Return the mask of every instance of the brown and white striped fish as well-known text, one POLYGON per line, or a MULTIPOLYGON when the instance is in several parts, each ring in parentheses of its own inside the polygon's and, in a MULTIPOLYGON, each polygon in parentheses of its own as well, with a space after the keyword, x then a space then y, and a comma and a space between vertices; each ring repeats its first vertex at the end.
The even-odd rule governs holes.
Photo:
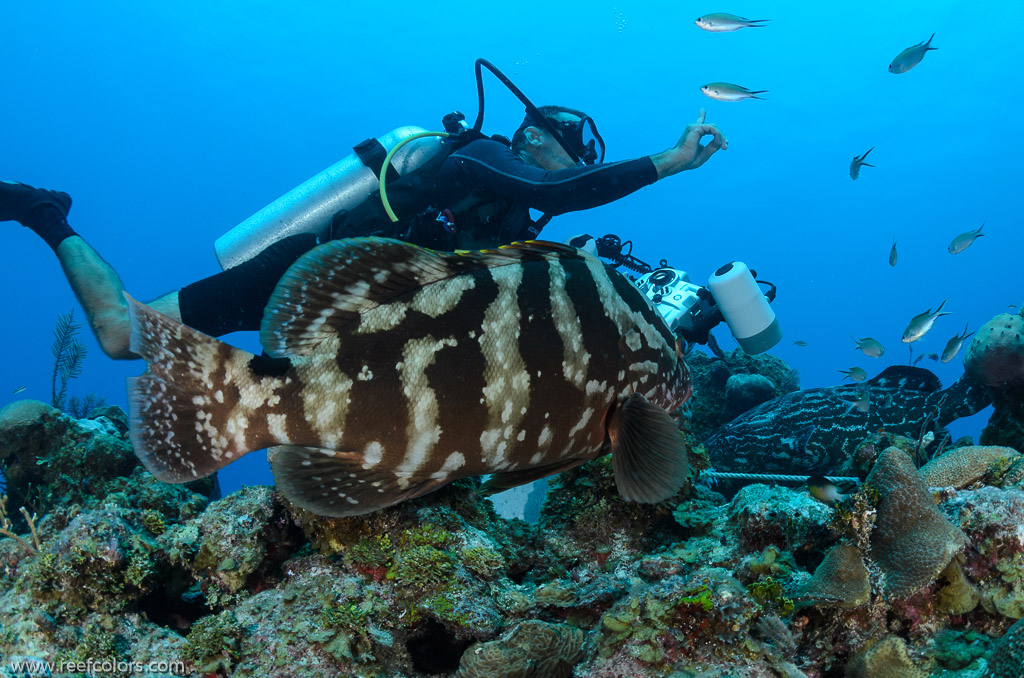
POLYGON ((463 477, 491 474, 490 489, 500 489, 540 479, 611 451, 618 490, 626 500, 651 503, 671 498, 681 487, 688 471, 685 443, 671 415, 691 394, 690 374, 661 315, 632 283, 585 252, 555 243, 530 242, 479 252, 441 253, 394 240, 363 238, 328 242, 301 257, 281 279, 266 309, 260 339, 270 357, 253 355, 198 332, 129 298, 132 328, 131 350, 147 360, 149 371, 130 381, 131 434, 137 455, 158 479, 180 483, 208 475, 251 451, 269 447, 277 487, 295 504, 325 516, 359 515, 424 494, 463 477))

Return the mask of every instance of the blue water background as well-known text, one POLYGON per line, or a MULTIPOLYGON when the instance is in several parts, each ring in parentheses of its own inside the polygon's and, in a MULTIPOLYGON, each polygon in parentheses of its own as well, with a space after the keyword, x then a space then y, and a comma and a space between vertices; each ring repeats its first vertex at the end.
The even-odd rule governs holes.
MULTIPOLYGON (((731 142, 703 168, 667 179, 608 206, 557 218, 543 235, 555 241, 580 232, 618 234, 635 242, 635 254, 653 263, 664 257, 700 282, 727 260, 741 259, 780 287, 776 309, 787 336, 772 352, 799 369, 803 388, 836 384, 841 370, 859 364, 873 374, 909 358, 899 338, 910 317, 946 300, 949 312, 914 349, 940 353, 948 338, 1024 301, 1021 188, 1024 4, 1017 2, 809 2, 460 3, 182 2, 7 2, 0 42, 0 177, 66 190, 76 199, 70 222, 117 268, 131 294, 146 301, 217 271, 213 239, 299 183, 348 154, 353 143, 408 123, 436 129, 443 114, 459 108, 472 120, 477 109, 472 60, 484 56, 501 68, 538 104, 557 103, 583 109, 597 119, 613 161, 651 154, 671 147, 702 106, 731 142), (723 34, 704 33, 692 23, 700 14, 723 11, 772 20, 768 27, 723 34), (770 90, 763 101, 715 102, 698 89, 711 80, 770 90), (908 74, 891 75, 886 67, 897 53, 933 34, 938 49, 908 74), (946 253, 951 238, 986 222, 985 236, 960 255, 946 253), (888 350, 877 360, 855 351, 850 335, 879 338, 888 350), (875 146, 858 182, 847 176, 850 159, 875 146), (894 269, 886 263, 894 235, 900 260, 894 269)), ((77 306, 51 251, 26 228, 0 223, 2 311, 0 404, 25 397, 49 401, 52 333, 56 315, 77 306)), ((124 378, 143 372, 143 363, 109 361, 88 334, 89 356, 71 394, 98 393, 125 407, 124 378)), ((523 108, 489 75, 485 131, 512 134, 523 108)), ((226 491, 246 482, 271 482, 259 453, 221 472, 226 491)), ((962 372, 961 356, 949 365, 922 361, 948 385, 962 372)), ((987 416, 958 421, 953 430, 977 436, 987 416)), ((252 335, 228 337, 249 350, 258 346, 252 335)), ((723 326, 716 334, 727 349, 735 346, 723 326)))

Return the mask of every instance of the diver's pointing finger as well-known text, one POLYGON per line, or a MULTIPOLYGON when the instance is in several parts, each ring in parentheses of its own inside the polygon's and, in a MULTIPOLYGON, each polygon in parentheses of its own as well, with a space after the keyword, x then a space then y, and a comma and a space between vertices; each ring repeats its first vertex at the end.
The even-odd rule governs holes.
POLYGON ((701 108, 699 112, 698 117, 696 123, 697 125, 703 124, 706 116, 706 112, 704 108, 701 108))

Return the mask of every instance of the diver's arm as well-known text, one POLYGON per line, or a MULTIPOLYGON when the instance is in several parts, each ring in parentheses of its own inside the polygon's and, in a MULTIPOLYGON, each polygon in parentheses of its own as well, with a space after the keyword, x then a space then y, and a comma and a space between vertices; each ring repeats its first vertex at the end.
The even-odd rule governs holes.
POLYGON ((634 160, 548 171, 527 163, 505 146, 495 141, 481 140, 470 144, 448 158, 461 176, 461 183, 482 187, 526 206, 554 215, 591 208, 612 202, 652 183, 658 178, 652 158, 645 157, 634 160))
POLYGON ((705 110, 701 109, 696 122, 688 126, 674 147, 651 157, 657 172, 657 179, 661 179, 683 171, 694 169, 701 167, 718 149, 728 149, 728 141, 714 124, 705 124, 705 110), (705 145, 701 144, 703 136, 713 136, 712 140, 705 145))

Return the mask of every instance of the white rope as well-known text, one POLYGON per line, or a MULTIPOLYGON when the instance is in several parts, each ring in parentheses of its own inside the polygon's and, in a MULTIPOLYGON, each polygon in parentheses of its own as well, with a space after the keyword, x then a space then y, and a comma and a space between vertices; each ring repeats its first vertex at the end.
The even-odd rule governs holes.
MULTIPOLYGON (((720 480, 728 479, 733 480, 745 480, 779 482, 805 482, 809 480, 811 476, 786 475, 758 474, 734 473, 711 471, 701 471, 701 478, 706 477, 711 479, 720 480)), ((853 477, 825 477, 826 480, 836 483, 841 482, 845 482, 860 483, 860 479, 853 477)))

